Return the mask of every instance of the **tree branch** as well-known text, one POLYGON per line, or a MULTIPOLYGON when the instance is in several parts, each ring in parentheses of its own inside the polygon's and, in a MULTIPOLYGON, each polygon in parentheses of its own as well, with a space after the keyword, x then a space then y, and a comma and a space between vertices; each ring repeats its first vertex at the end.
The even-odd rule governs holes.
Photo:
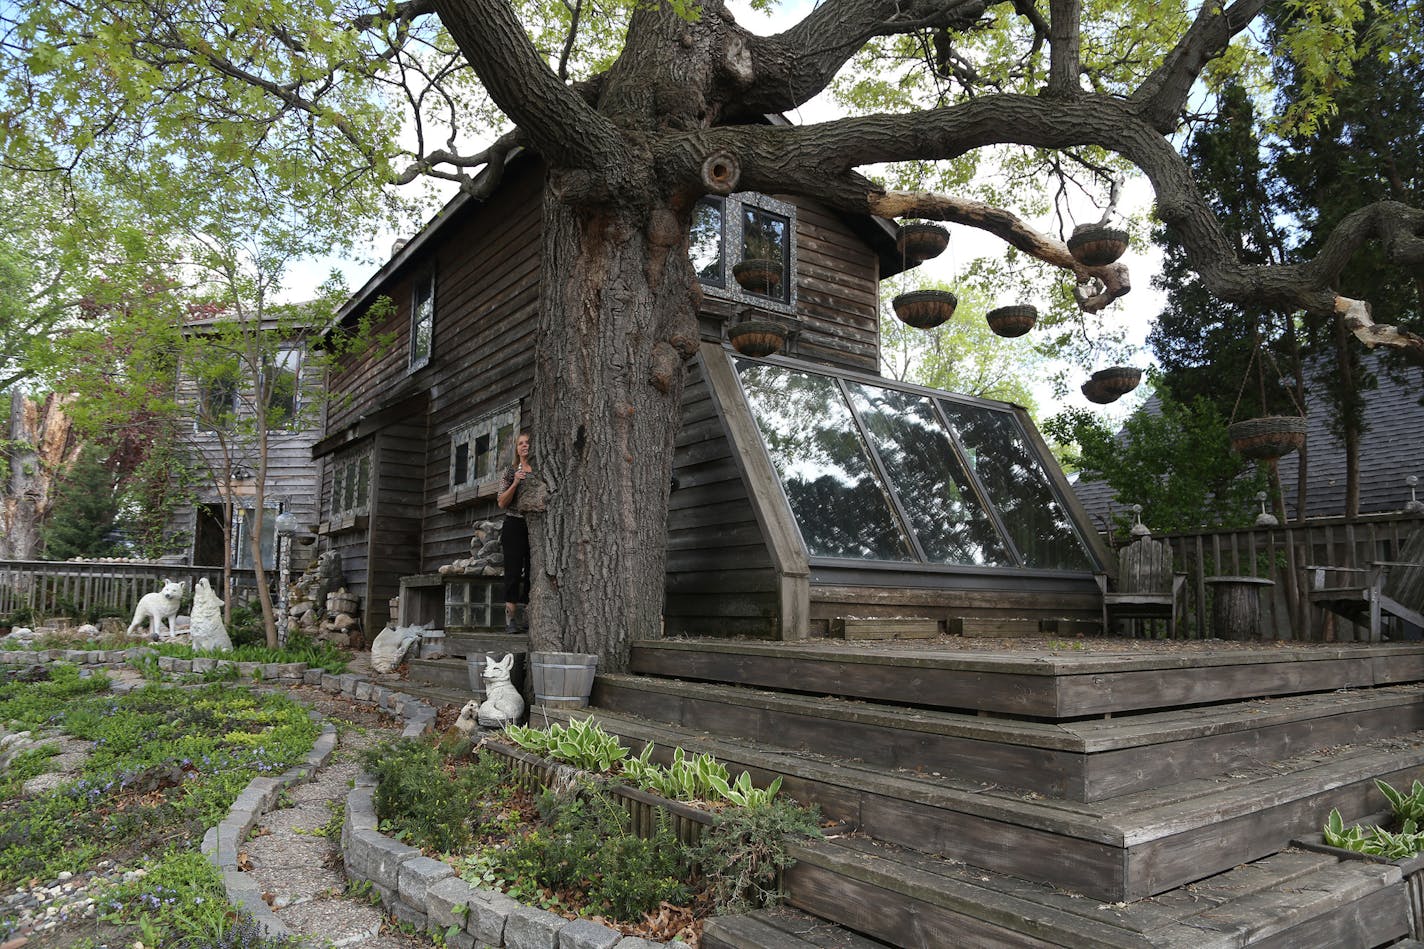
POLYGON ((1139 112, 1161 134, 1170 134, 1177 126, 1186 100, 1201 71, 1209 61, 1222 53, 1235 35, 1244 30, 1266 5, 1266 0, 1239 0, 1225 9, 1215 3, 1202 4, 1196 19, 1173 50, 1164 59, 1162 65, 1149 76, 1131 97, 1139 112))
POLYGON ((1069 96, 1081 93, 1080 28, 1080 5, 1078 0, 1050 0, 1049 40, 1051 56, 1048 84, 1048 94, 1055 96, 1069 96))

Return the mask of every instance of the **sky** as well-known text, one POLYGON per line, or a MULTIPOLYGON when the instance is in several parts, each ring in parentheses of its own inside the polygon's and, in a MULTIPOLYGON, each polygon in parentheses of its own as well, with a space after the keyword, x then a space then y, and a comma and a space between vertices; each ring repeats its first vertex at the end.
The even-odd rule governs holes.
MULTIPOLYGON (((1152 278, 1160 272, 1162 259, 1157 247, 1138 243, 1131 248, 1124 260, 1131 269, 1132 291, 1098 316, 1108 328, 1124 328, 1129 343, 1138 353, 1132 364, 1145 367, 1149 358, 1144 346, 1146 335, 1163 304, 1162 295, 1152 287, 1152 278)), ((308 299, 333 268, 341 272, 350 290, 358 289, 388 259, 393 244, 399 235, 384 229, 374 234, 358 254, 350 258, 326 258, 309 262, 291 271, 284 298, 290 300, 308 299)), ((998 240, 983 234, 971 236, 961 227, 951 227, 951 246, 945 254, 922 265, 923 272, 934 280, 952 284, 956 269, 967 266, 974 257, 967 248, 982 248, 984 254, 998 255, 1003 249, 998 240)), ((1122 419, 1146 397, 1142 389, 1108 407, 1090 404, 1074 386, 1066 398, 1058 399, 1046 378, 1032 386, 1041 418, 1068 407, 1088 408, 1113 419, 1122 419)), ((763 35, 778 33, 809 11, 811 4, 802 0, 782 4, 770 15, 758 13, 742 0, 729 0, 728 5, 739 23, 763 35)), ((789 114, 791 121, 805 125, 836 118, 842 114, 826 92, 789 114)), ((1152 192, 1144 177, 1138 177, 1125 182, 1119 207, 1128 215, 1142 214, 1152 203, 1152 192)), ((435 181, 436 192, 445 200, 454 195, 454 184, 435 181)), ((1085 206, 1076 220, 1096 220, 1100 211, 1085 206)), ((1047 220, 1029 222, 1044 232, 1053 233, 1054 227, 1047 220)))

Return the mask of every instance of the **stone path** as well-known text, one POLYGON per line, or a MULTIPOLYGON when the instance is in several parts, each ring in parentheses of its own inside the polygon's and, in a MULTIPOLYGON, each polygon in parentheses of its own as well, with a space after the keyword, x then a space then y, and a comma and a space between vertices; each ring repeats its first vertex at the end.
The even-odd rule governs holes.
POLYGON ((300 698, 317 708, 339 727, 337 750, 311 782, 290 788, 279 800, 278 806, 260 818, 252 836, 239 847, 239 863, 254 877, 279 919, 297 936, 307 938, 313 946, 330 946, 339 949, 411 949, 433 945, 425 936, 409 936, 389 928, 382 934, 385 915, 378 904, 348 893, 341 865, 339 823, 347 794, 358 771, 360 751, 400 732, 372 714, 364 714, 344 701, 303 688, 300 698))

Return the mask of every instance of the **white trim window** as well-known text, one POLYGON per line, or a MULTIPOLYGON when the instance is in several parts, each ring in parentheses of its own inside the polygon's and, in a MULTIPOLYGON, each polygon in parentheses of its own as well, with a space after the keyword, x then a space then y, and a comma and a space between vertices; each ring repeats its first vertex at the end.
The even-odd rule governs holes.
POLYGON ((436 294, 435 271, 431 270, 416 278, 412 296, 409 370, 414 371, 429 363, 433 350, 433 337, 435 318, 435 298, 436 294))
POLYGON ((276 431, 295 430, 299 428, 298 415, 301 409, 300 392, 300 373, 302 362, 302 349, 293 347, 283 347, 264 362, 262 384, 264 388, 268 423, 268 429, 276 431))
POLYGON ((368 514, 370 505, 372 455, 369 450, 363 453, 349 456, 335 461, 333 471, 333 484, 330 511, 333 516, 368 514))
POLYGON ((499 481, 504 466, 510 463, 519 421, 519 404, 514 403, 457 428, 452 432, 449 473, 450 491, 479 487, 499 481))
POLYGON ((705 195, 695 208, 690 234, 689 255, 698 278, 710 295, 789 312, 794 309, 796 294, 796 206, 753 192, 743 192, 724 197, 705 195), (739 286, 732 273, 735 264, 752 259, 764 259, 780 262, 781 278, 778 285, 766 293, 757 293, 739 286))

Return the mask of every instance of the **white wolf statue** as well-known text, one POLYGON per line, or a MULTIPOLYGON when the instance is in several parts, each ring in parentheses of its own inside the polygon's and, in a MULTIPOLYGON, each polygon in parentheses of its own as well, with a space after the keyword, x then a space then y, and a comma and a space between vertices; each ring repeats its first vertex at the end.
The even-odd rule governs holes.
POLYGON ((168 624, 167 639, 176 637, 175 619, 184 593, 184 585, 180 582, 164 579, 162 590, 146 594, 141 598, 137 606, 132 623, 128 627, 127 634, 132 635, 134 631, 146 618, 149 622, 151 639, 160 640, 162 625, 165 620, 168 624))
POLYGON ((224 603, 211 588, 207 578, 200 578, 195 585, 190 629, 193 648, 203 650, 231 651, 233 647, 222 618, 222 608, 224 603))
POLYGON ((486 656, 486 668, 483 673, 486 686, 486 699, 478 708, 478 723, 487 727, 500 727, 517 722, 523 716, 525 704, 519 692, 511 683, 510 673, 514 663, 513 654, 506 654, 504 658, 497 662, 491 656, 486 656))

